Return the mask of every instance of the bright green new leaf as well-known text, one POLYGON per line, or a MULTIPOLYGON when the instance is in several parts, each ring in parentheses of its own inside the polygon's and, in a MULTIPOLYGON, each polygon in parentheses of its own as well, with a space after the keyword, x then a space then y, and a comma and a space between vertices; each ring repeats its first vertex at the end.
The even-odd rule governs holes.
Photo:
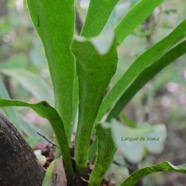
POLYGON ((140 2, 135 5, 121 21, 115 29, 116 38, 118 43, 121 44, 124 39, 141 23, 150 15, 155 8, 163 2, 163 0, 141 0, 140 2))
POLYGON ((77 67, 77 73, 79 80, 79 118, 77 131, 76 135, 75 146, 75 157, 78 170, 82 172, 87 165, 89 144, 90 144, 90 139, 94 123, 98 110, 103 98, 110 81, 116 70, 117 64, 117 56, 116 45, 114 41, 108 53, 104 55, 100 55, 94 47, 89 41, 80 41, 74 40, 72 47, 72 51, 76 57, 77 67))
POLYGON ((148 175, 154 173, 162 171, 169 172, 175 172, 182 173, 186 174, 186 164, 181 165, 177 166, 172 165, 170 162, 164 161, 165 162, 161 162, 152 166, 149 166, 136 171, 129 176, 121 185, 122 186, 135 186, 135 185, 139 180, 148 175))
POLYGON ((51 186, 55 185, 62 186, 67 186, 67 179, 65 174, 64 167, 62 161, 62 157, 58 157, 60 158, 55 159, 50 165, 47 169, 42 185, 43 186, 51 186))
POLYGON ((70 141, 70 137, 73 123, 74 116, 73 101, 73 94, 75 70, 75 64, 73 55, 70 50, 73 36, 74 32, 74 0, 57 0, 53 1, 47 0, 27 0, 28 6, 33 22, 38 33, 43 43, 45 50, 46 56, 48 60, 48 63, 54 90, 55 100, 56 107, 64 123, 65 131, 66 132, 68 141, 70 141))
POLYGON ((136 163, 142 160, 146 148, 150 153, 158 153, 162 152, 167 134, 166 127, 162 124, 150 125, 146 123, 140 125, 135 128, 131 128, 124 125, 115 120, 111 120, 111 129, 112 135, 115 145, 119 150, 125 157, 127 159, 131 162, 136 163))
POLYGON ((52 107, 45 101, 40 102, 35 104, 32 104, 20 101, 14 100, 10 100, 0 99, 0 107, 15 106, 28 107, 32 109, 40 116, 47 119, 51 124, 52 127, 54 131, 59 144, 61 149, 62 154, 66 168, 68 174, 72 176, 73 174, 73 169, 72 167, 70 155, 68 142, 66 136, 64 128, 64 126, 60 117, 56 110, 52 107))
POLYGON ((89 186, 94 186, 101 185, 102 180, 103 180, 105 173, 105 169, 106 171, 109 167, 113 159, 116 149, 113 142, 112 138, 110 138, 111 134, 111 133, 110 129, 102 128, 102 126, 101 125, 97 125, 96 128, 96 133, 98 140, 98 154, 94 168, 91 174, 89 182, 89 186), (105 143, 107 143, 106 147, 105 144, 105 143))
POLYGON ((52 162, 51 163, 47 169, 47 171, 46 171, 44 179, 42 183, 42 186, 47 186, 51 185, 52 181, 53 172, 55 168, 55 166, 56 160, 55 160, 52 162))
POLYGON ((128 87, 145 68, 146 68, 162 57, 167 51, 179 41, 186 36, 186 31, 185 33, 186 27, 186 21, 183 21, 176 29, 165 38, 163 40, 159 42, 139 57, 136 60, 129 68, 126 72, 115 85, 105 97, 99 110, 99 112, 96 121, 99 122, 107 111, 112 108, 114 107, 118 100, 122 95, 128 87))
POLYGON ((107 22, 109 17, 113 10, 115 6, 118 2, 120 0, 90 0, 88 11, 85 22, 82 29, 81 35, 87 37, 93 37, 99 34, 100 33, 107 22))
POLYGON ((36 97, 38 101, 46 100, 51 104, 53 105, 54 103, 53 93, 50 86, 38 75, 35 74, 23 69, 1 69, 0 72, 1 72, 5 75, 9 76, 14 79, 18 81, 22 86, 34 96, 36 97))
POLYGON ((186 54, 186 41, 184 41, 178 45, 165 54, 164 56, 154 63, 150 65, 141 72, 132 83, 125 91, 121 97, 117 102, 115 105, 115 106, 110 113, 108 117, 108 119, 117 117, 117 116, 127 104, 133 97, 143 86, 163 69, 168 65, 173 62, 178 58, 184 54, 186 54))

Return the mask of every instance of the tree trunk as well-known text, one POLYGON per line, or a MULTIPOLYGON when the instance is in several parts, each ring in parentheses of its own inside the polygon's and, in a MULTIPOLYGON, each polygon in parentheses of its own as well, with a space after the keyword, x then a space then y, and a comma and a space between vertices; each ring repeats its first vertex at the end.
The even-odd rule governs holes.
POLYGON ((1 114, 0 115, 0 185, 3 186, 40 186, 42 183, 44 172, 43 170, 38 163, 36 158, 32 150, 28 145, 20 134, 10 122, 1 114))

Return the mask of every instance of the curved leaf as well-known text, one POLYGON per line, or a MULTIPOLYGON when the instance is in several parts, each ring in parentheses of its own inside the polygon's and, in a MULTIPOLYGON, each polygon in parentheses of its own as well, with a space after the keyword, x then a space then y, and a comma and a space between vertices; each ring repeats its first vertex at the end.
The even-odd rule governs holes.
POLYGON ((113 159, 116 149, 113 142, 112 138, 110 138, 111 134, 111 133, 110 129, 102 128, 102 126, 101 125, 97 125, 96 128, 96 135, 98 139, 98 154, 94 168, 91 174, 89 182, 89 186, 101 185, 101 183, 105 174, 106 171, 109 167, 113 159), (107 145, 105 147, 105 143, 106 141, 107 145))
POLYGON ((52 127, 54 131, 59 144, 61 149, 62 154, 67 171, 67 172, 69 175, 73 175, 73 169, 72 167, 70 155, 68 142, 66 136, 64 128, 64 126, 61 119, 56 110, 52 107, 45 101, 40 102, 35 104, 32 104, 20 101, 14 100, 10 100, 0 99, 0 107, 15 106, 28 107, 32 109, 40 116, 47 119, 51 124, 52 127))
POLYGON ((165 162, 161 162, 152 166, 146 167, 136 171, 129 176, 121 185, 122 186, 135 186, 135 185, 139 180, 148 175, 154 173, 162 171, 171 172, 175 172, 182 173, 186 174, 186 164, 181 165, 177 166, 172 165, 170 162, 164 161, 165 162))
POLYGON ((186 31, 185 33, 186 27, 186 20, 185 20, 170 34, 165 38, 161 41, 159 42, 139 57, 136 60, 129 68, 126 72, 115 85, 105 97, 100 107, 98 115, 96 121, 99 122, 107 111, 115 106, 116 103, 129 86, 143 70, 163 56, 169 49, 179 41, 186 36, 186 31))
POLYGON ((63 164, 62 159, 61 157, 60 157, 56 159, 52 162, 51 163, 49 167, 48 167, 46 172, 45 175, 42 185, 43 186, 52 186, 56 185, 61 186, 67 186, 67 179, 65 173, 63 164))
POLYGON ((79 80, 79 118, 77 131, 76 135, 75 146, 75 157, 78 171, 82 172, 87 165, 89 145, 90 143, 90 139, 95 119, 100 105, 110 81, 116 70, 117 64, 117 58, 116 45, 114 41, 108 53, 103 56, 99 54, 91 43, 91 42, 87 41, 79 42, 81 41, 74 40, 72 47, 73 52, 76 57, 77 67, 77 73, 79 80))
POLYGON ((38 33, 43 43, 48 61, 49 68, 54 89, 55 101, 56 107, 64 123, 67 138, 70 142, 70 137, 74 118, 73 99, 74 78, 75 74, 75 64, 73 55, 70 50, 73 36, 74 32, 74 0, 57 0, 53 1, 47 0, 27 0, 28 6, 33 22, 38 33))
POLYGON ((155 8, 163 2, 163 0, 150 0, 152 1, 146 0, 142 0, 134 6, 121 21, 115 29, 115 32, 117 40, 119 44, 122 43, 122 42, 133 30, 149 16, 155 8))
MULTIPOLYGON (((125 93, 122 100, 118 101, 118 105, 120 105, 125 104, 125 100, 129 101, 141 87, 158 73, 159 71, 172 62, 177 58, 182 55, 186 52, 186 41, 183 42, 171 50, 155 63, 146 68, 139 76, 139 79, 137 78, 128 90, 127 93, 125 93), (124 103, 122 102, 123 100, 124 102, 124 103)), ((113 150, 115 147, 114 143, 110 143, 112 140, 112 136, 108 133, 107 132, 108 136, 103 139, 102 146, 103 149, 108 147, 113 150)), ((109 156, 110 155, 106 152, 102 152, 104 153, 98 153, 98 159, 104 159, 105 156, 109 156)), ((107 118, 107 120, 109 120, 117 116, 119 112, 115 113, 114 113, 107 118)), ((111 162, 107 161, 107 167, 105 164, 105 169, 103 174, 106 172, 111 162)), ((101 163, 101 161, 97 162, 96 160, 95 167, 96 167, 102 166, 98 164, 104 164, 104 162, 101 163)), ((96 168, 93 169, 95 170, 92 170, 96 172, 96 168)), ((117 110, 117 106, 115 109, 117 110)))
POLYGON ((117 102, 114 107, 110 113, 108 117, 108 120, 117 116, 127 104, 140 89, 150 80, 158 73, 168 65, 176 60, 176 59, 184 54, 186 54, 186 41, 184 41, 168 52, 160 59, 151 65, 150 65, 141 72, 132 83, 125 91, 121 97, 117 102))
POLYGON ((55 160, 52 162, 51 163, 47 169, 47 171, 46 171, 44 179, 42 183, 42 186, 47 186, 51 185, 52 181, 53 171, 54 173, 55 165, 57 160, 55 160))
POLYGON ((99 34, 102 30, 108 20, 109 17, 116 4, 117 4, 119 0, 90 0, 88 11, 85 22, 82 29, 81 35, 87 37, 93 37, 99 34))

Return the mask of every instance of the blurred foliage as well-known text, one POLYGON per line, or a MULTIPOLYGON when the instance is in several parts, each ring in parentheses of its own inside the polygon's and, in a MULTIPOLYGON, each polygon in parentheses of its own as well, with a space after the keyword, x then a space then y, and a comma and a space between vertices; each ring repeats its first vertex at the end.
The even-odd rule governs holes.
MULTIPOLYGON (((53 103, 53 95, 51 91, 51 83, 46 60, 41 42, 34 29, 25 4, 23 0, 3 0, 0 9, 0 78, 4 83, 11 98, 19 99, 31 102, 41 101, 43 99, 51 100, 53 103), (20 75, 24 73, 23 79, 16 77, 16 75, 20 75), (36 91, 38 87, 42 92, 36 95, 36 91), (33 76, 37 76, 34 80, 33 76)), ((138 124, 144 122, 144 115, 148 113, 148 123, 165 123, 167 128, 167 137, 164 151, 158 155, 151 154, 151 155, 145 153, 145 156, 139 164, 139 166, 144 166, 166 160, 170 161, 174 164, 179 164, 184 163, 186 156, 184 150, 186 137, 185 134, 186 127, 185 123, 186 119, 186 91, 185 87, 186 75, 186 69, 185 65, 186 55, 176 60, 180 63, 174 63, 170 65, 164 70, 136 95, 132 102, 128 105, 124 112, 133 121, 138 124), (147 91, 147 96, 148 102, 144 106, 143 99, 147 91)), ((112 86, 121 77, 123 73, 136 57, 143 53, 149 46, 157 42, 166 35, 182 20, 186 17, 186 0, 166 0, 162 6, 156 9, 149 24, 144 23, 137 28, 123 43, 119 50, 119 62, 116 74, 112 80, 112 86)), ((13 112, 15 117, 21 120, 22 125, 18 127, 32 147, 40 141, 45 142, 37 133, 41 130, 48 138, 53 137, 50 127, 46 121, 35 115, 32 111, 19 108, 15 110, 2 110, 9 116, 10 121, 11 118, 8 112, 13 112)), ((119 19, 139 0, 121 0, 113 12, 104 30, 99 36, 102 42, 94 45, 100 46, 103 50, 107 44, 107 38, 112 36, 110 30, 117 25, 119 19)), ((182 175, 168 174, 164 173, 165 177, 159 174, 149 176, 144 179, 144 184, 149 186, 176 185, 184 185, 186 181, 182 175)), ((127 177, 127 169, 123 166, 119 166, 125 164, 124 159, 119 151, 114 161, 118 162, 118 165, 112 164, 106 178, 110 180, 117 185, 123 180, 123 177, 127 177)), ((88 0, 76 0, 76 7, 82 21, 84 21, 88 5, 88 0)), ((0 97, 3 91, 1 86, 0 97)))
MULTIPOLYGON (((27 8, 23 0, 12 1, 14 0, 2 0, 0 8, 0 78, 4 83, 9 94, 11 98, 15 98, 23 100, 28 100, 32 102, 40 101, 44 99, 50 100, 53 104, 53 94, 51 88, 50 78, 46 61, 42 45, 35 32, 29 16, 28 11, 25 11, 27 8), (36 90, 40 90, 39 92, 36 90)), ((33 112, 29 110, 21 108, 15 109, 16 113, 15 112, 12 118, 12 115, 14 109, 10 108, 13 111, 5 111, 9 109, 2 109, 16 126, 19 130, 24 135, 26 139, 32 147, 39 142, 47 142, 39 136, 38 136, 37 132, 42 131, 43 134, 53 137, 52 131, 50 126, 45 120, 40 118, 33 112), (16 123, 21 123, 21 126, 17 127, 16 123), (16 122, 17 119, 20 122, 16 122)), ((0 95, 4 98, 9 98, 4 95, 0 95)), ((3 90, 1 85, 1 94, 3 90)))

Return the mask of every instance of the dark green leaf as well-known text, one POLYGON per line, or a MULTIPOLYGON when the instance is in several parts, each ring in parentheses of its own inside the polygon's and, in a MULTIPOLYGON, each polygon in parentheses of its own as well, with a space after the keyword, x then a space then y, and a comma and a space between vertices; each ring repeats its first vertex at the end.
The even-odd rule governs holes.
POLYGON ((135 173, 133 173, 120 185, 123 186, 134 186, 139 180, 148 175, 154 173, 162 171, 171 172, 175 172, 182 173, 186 174, 186 164, 181 165, 177 166, 172 165, 170 162, 164 161, 166 162, 161 162, 152 166, 146 167, 134 172, 135 173))
POLYGON ((147 18, 158 5, 164 1, 162 0, 141 0, 140 2, 133 7, 121 21, 115 29, 115 32, 117 40, 119 44, 122 43, 122 42, 135 28, 147 18))
POLYGON ((115 85, 105 97, 99 110, 99 112, 96 121, 99 122, 107 111, 115 106, 116 103, 129 86, 143 70, 153 63, 159 59, 173 46, 179 41, 186 36, 186 31, 185 33, 186 27, 186 21, 183 21, 174 31, 161 41, 159 42, 139 57, 137 59, 129 68, 126 72, 115 85))
POLYGON ((161 58, 154 63, 146 67, 136 78, 129 87, 127 87, 125 91, 121 97, 117 102, 112 110, 109 115, 108 118, 109 119, 117 116, 127 104, 140 89, 149 81, 163 69, 168 65, 173 62, 179 57, 186 53, 186 41, 183 42, 172 49, 161 58))
POLYGON ((74 0, 57 0, 53 1, 47 0, 27 0, 28 5, 32 20, 39 35, 43 43, 48 61, 49 69, 51 74, 51 78, 53 83, 55 99, 56 107, 63 121, 68 141, 70 141, 70 137, 73 123, 74 116, 73 101, 73 91, 74 85, 75 67, 74 58, 70 50, 73 36, 74 32, 74 0))
POLYGON ((90 138, 92 131, 95 119, 100 105, 110 81, 115 72, 117 64, 117 55, 115 41, 113 44, 107 54, 103 55, 103 56, 98 53, 92 44, 88 41, 81 42, 76 40, 74 40, 72 47, 73 52, 76 57, 77 63, 77 73, 79 80, 79 116, 78 127, 76 135, 75 148, 75 157, 78 170, 82 172, 87 165, 88 153, 90 138))
POLYGON ((68 142, 66 136, 64 128, 64 126, 61 119, 56 110, 52 107, 45 101, 40 102, 35 104, 32 104, 20 101, 14 100, 8 100, 0 99, 0 107, 15 106, 28 107, 32 109, 40 116, 47 119, 51 124, 52 127, 54 131, 59 144, 61 149, 62 154, 66 168, 67 172, 69 175, 73 175, 73 169, 72 167, 70 155, 68 142))
POLYGON ((99 34, 100 33, 107 22, 110 15, 115 6, 118 2, 120 0, 106 0, 108 1, 102 0, 90 0, 88 11, 85 22, 82 29, 81 35, 87 37, 93 37, 99 34))
MULTIPOLYGON (((127 89, 126 93, 121 97, 124 99, 118 101, 118 105, 117 106, 121 104, 123 109, 124 103, 126 106, 126 102, 125 100, 129 101, 142 86, 151 79, 162 69, 177 58, 182 55, 186 52, 186 46, 185 48, 186 43, 184 42, 183 42, 171 50, 155 63, 154 64, 152 63, 148 68, 148 64, 144 71, 142 71, 141 75, 137 76, 136 80, 131 86, 131 88, 127 89)), ((115 149, 115 148, 114 144, 107 142, 112 140, 112 136, 110 135, 108 135, 105 139, 102 145, 104 146, 101 148, 105 148, 110 147, 110 149, 115 149)), ((120 112, 116 112, 117 113, 110 114, 107 120, 109 120, 112 118, 117 116, 120 112)), ((109 155, 106 153, 104 154, 98 154, 98 160, 99 158, 101 159, 105 157, 103 156, 109 155)), ((109 164, 107 166, 108 168, 111 162, 108 161, 107 163, 109 164)), ((95 167, 97 166, 97 162, 96 161, 95 167)), ((184 23, 186 27, 186 22, 184 22, 184 23)), ((106 172, 107 170, 108 169, 103 170, 106 172)), ((149 55, 149 60, 151 59, 149 55)), ((116 110, 117 111, 117 107, 115 107, 116 110)), ((95 169, 94 169, 95 171, 97 170, 95 169)), ((137 68, 136 71, 137 73, 137 68)), ((132 71, 131 74, 132 76, 132 71)))

